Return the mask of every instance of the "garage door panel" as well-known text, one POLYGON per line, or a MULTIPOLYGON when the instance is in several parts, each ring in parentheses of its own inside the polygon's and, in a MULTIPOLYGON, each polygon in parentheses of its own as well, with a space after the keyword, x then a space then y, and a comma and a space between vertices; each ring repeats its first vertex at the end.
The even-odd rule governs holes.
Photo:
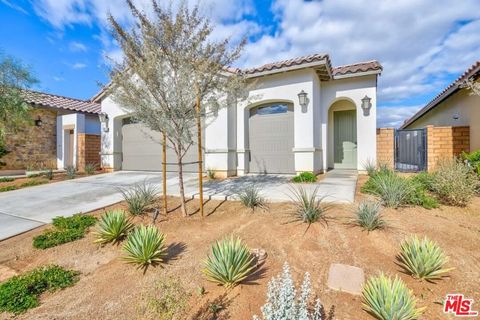
MULTIPOLYGON (((123 170, 162 171, 162 137, 161 133, 151 130, 143 125, 138 123, 128 123, 123 125, 122 130, 123 141, 122 148, 123 157, 122 166, 123 170)), ((194 162, 198 161, 197 152, 197 144, 192 144, 186 153, 183 158, 183 162, 186 163, 183 167, 184 172, 198 172, 198 163, 187 164, 190 162, 194 162)), ((178 171, 176 152, 167 144, 167 171, 178 171)))
MULTIPOLYGON (((292 150, 294 145, 294 133, 293 129, 294 123, 293 106, 289 105, 283 105, 283 108, 274 109, 274 113, 262 113, 255 109, 250 111, 249 128, 250 160, 250 172, 255 173, 294 173, 294 155, 292 150)), ((272 106, 258 108, 272 108, 272 106)), ((272 105, 276 107, 279 105, 272 105)))

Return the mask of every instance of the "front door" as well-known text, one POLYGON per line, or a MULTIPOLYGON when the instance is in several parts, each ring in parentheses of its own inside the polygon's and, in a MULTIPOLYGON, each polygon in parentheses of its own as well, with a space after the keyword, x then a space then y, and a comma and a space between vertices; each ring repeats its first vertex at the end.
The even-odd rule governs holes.
POLYGON ((348 110, 346 111, 334 111, 334 117, 334 168, 353 169, 357 169, 357 147, 356 110, 348 110))

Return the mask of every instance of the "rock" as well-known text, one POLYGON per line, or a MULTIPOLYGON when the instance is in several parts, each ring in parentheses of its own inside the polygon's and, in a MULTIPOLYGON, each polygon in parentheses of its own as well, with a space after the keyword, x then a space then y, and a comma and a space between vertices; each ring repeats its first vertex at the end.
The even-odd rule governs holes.
POLYGON ((265 250, 263 249, 252 249, 251 252, 252 256, 253 254, 255 258, 255 263, 257 267, 262 264, 263 264, 267 256, 267 254, 265 250))
POLYGON ((16 271, 6 266, 2 265, 0 265, 0 282, 2 282, 18 274, 16 271))
POLYGON ((359 295, 361 294, 362 289, 365 279, 364 273, 363 269, 353 266, 341 264, 331 264, 329 271, 327 283, 330 289, 338 290, 352 294, 359 295))

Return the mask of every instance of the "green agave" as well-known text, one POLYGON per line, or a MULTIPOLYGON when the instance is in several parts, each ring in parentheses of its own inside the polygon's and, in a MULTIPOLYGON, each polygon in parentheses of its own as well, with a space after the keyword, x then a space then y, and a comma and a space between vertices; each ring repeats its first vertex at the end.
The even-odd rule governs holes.
POLYGON ((155 226, 148 226, 140 225, 134 229, 127 237, 126 242, 123 247, 125 254, 123 258, 127 263, 137 264, 141 267, 146 268, 150 265, 158 264, 162 262, 166 254, 165 239, 165 235, 158 230, 155 226))
POLYGON ((133 228, 133 224, 132 224, 123 210, 111 210, 102 215, 97 225, 96 231, 94 233, 97 238, 94 242, 104 244, 111 242, 118 242, 127 236, 128 232, 133 228))
POLYGON ((381 273, 379 276, 370 278, 365 285, 362 292, 364 309, 378 319, 383 320, 410 320, 417 319, 424 312, 425 308, 416 308, 417 301, 411 290, 407 288, 404 282, 396 276, 395 279, 388 277, 381 273))
POLYGON ((232 287, 244 280, 254 269, 253 261, 254 257, 251 254, 248 247, 244 244, 240 238, 231 236, 214 243, 212 246, 212 252, 204 261, 204 267, 203 272, 209 280, 223 285, 228 288, 232 287))
POLYGON ((430 240, 426 237, 420 239, 416 236, 414 236, 406 240, 401 244, 401 251, 398 257, 401 265, 407 271, 415 277, 419 279, 424 279, 429 281, 441 279, 447 273, 454 268, 444 268, 444 265, 450 260, 443 251, 435 242, 430 240))

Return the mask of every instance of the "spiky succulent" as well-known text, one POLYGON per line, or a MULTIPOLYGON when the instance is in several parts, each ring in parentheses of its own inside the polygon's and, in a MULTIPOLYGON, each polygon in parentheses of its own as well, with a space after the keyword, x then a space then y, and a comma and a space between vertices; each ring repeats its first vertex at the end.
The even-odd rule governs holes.
POLYGON ((213 244, 211 253, 204 261, 204 267, 203 272, 209 280, 223 285, 226 287, 232 287, 244 280, 254 269, 253 261, 254 257, 250 252, 248 247, 243 243, 241 239, 237 237, 229 236, 213 244))
POLYGON ((262 195, 261 196, 260 190, 257 186, 253 185, 250 185, 240 192, 238 193, 238 197, 240 201, 244 206, 253 210, 258 207, 259 208, 266 208, 267 206, 266 201, 262 195))
POLYGON ((111 242, 118 242, 127 236, 128 232, 133 228, 133 225, 127 217, 126 213, 122 210, 110 210, 101 216, 100 220, 97 225, 95 233, 97 239, 93 242, 104 244, 111 242))
POLYGON ((379 276, 371 277, 364 286, 362 294, 363 298, 363 305, 365 310, 379 320, 411 320, 418 319, 425 309, 425 308, 416 308, 417 301, 412 292, 398 276, 393 279, 381 273, 379 276))
POLYGON ((433 241, 425 237, 421 239, 416 236, 414 236, 404 241, 401 245, 401 250, 398 257, 401 266, 408 272, 418 279, 423 279, 429 281, 440 279, 453 268, 444 268, 449 259, 438 245, 433 241))
POLYGON ((381 229, 386 227, 387 223, 383 218, 381 214, 381 203, 379 202, 366 201, 362 201, 359 205, 356 211, 355 223, 363 228, 368 231, 372 231, 376 229, 381 229))
POLYGON ((294 221, 300 221, 306 223, 311 224, 321 219, 324 219, 327 211, 329 208, 328 206, 323 204, 325 196, 318 196, 318 186, 310 192, 301 186, 296 188, 292 187, 291 190, 291 195, 290 197, 295 207, 293 214, 294 221))
POLYGON ((123 247, 125 254, 123 258, 127 263, 137 264, 142 268, 146 268, 150 265, 158 264, 162 262, 166 254, 165 239, 165 235, 158 230, 155 226, 148 226, 140 225, 134 229, 127 237, 126 242, 123 247))

